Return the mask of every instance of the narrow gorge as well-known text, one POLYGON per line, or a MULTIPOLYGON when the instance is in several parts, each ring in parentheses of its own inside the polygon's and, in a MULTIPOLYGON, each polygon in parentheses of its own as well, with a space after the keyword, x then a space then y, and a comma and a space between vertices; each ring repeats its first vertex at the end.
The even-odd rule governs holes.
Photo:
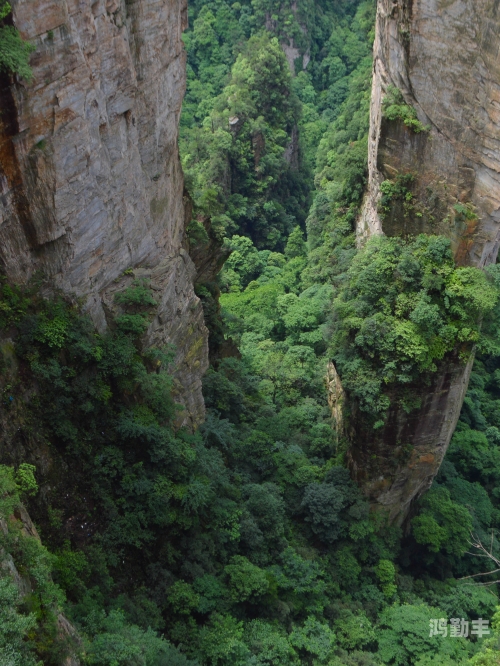
POLYGON ((443 666, 495 666, 500 655, 500 609, 496 569, 500 556, 500 269, 500 4, 496 0, 240 0, 15 0, 0 0, 0 666, 443 666), (433 618, 460 618, 463 633, 433 629, 433 618), (468 633, 484 617, 491 631, 468 633), (470 554, 471 544, 482 550, 484 562, 470 554))

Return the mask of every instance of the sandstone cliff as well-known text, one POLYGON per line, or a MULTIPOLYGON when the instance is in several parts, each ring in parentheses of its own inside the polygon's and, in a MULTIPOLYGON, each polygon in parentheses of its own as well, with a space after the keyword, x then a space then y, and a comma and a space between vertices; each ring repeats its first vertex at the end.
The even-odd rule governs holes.
MULTIPOLYGON (((497 0, 378 0, 369 145, 369 186, 357 232, 360 240, 376 233, 391 235, 443 234, 451 239, 457 263, 481 267, 496 260, 500 241, 500 61, 498 47, 500 28, 500 6, 497 0), (381 182, 410 172, 413 177, 412 193, 418 203, 413 212, 404 212, 397 206, 382 220, 377 210, 381 182), (391 86, 400 90, 406 103, 416 110, 419 121, 430 128, 416 134, 401 121, 388 121, 383 116, 383 99, 391 86), (469 217, 458 213, 463 209, 474 211, 469 217)), ((386 427, 376 432, 366 428, 355 404, 351 404, 349 461, 353 475, 373 502, 387 508, 393 521, 403 522, 412 501, 428 489, 442 461, 457 421, 470 374, 471 362, 465 367, 457 358, 448 358, 442 364, 431 386, 422 391, 422 407, 409 416, 396 408, 391 411, 386 427)))
POLYGON ((30 85, 1 76, 0 83, 0 268, 9 279, 22 283, 38 272, 45 276, 48 283, 81 300, 100 330, 105 329, 110 295, 133 278, 122 273, 129 268, 150 279, 159 307, 146 335, 146 343, 176 345, 177 398, 187 407, 183 421, 195 427, 205 416, 200 381, 208 363, 207 333, 199 300, 194 293, 193 282, 196 271, 186 248, 182 174, 177 149, 178 122, 185 85, 185 57, 180 36, 187 19, 186 0, 82 0, 13 0, 13 23, 36 48, 31 60, 34 78, 30 85))

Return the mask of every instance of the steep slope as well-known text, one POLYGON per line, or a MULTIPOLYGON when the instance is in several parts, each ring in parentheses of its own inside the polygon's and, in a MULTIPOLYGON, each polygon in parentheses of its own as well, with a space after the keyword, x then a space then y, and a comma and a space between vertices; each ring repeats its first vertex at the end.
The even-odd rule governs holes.
MULTIPOLYGON (((446 235, 450 239, 457 264, 482 267, 496 261, 500 240, 500 70, 497 36, 500 30, 500 10, 497 0, 464 1, 420 0, 378 0, 369 145, 369 186, 357 232, 360 240, 380 232, 390 236, 406 236, 421 233, 446 235), (403 174, 408 176, 411 205, 405 207, 401 197, 393 197, 381 215, 380 208, 381 184, 395 185, 403 174), (388 95, 401 107, 400 119, 389 120, 384 114, 384 100, 388 95), (408 113, 415 115, 416 131, 403 118, 408 113)), ((473 362, 463 364, 456 354, 443 360, 431 384, 420 389, 421 407, 408 415, 401 407, 392 407, 385 426, 377 431, 367 428, 355 403, 351 404, 349 461, 353 475, 373 502, 385 507, 394 521, 403 522, 412 501, 428 489, 442 461, 458 418, 473 362)))
POLYGON ((186 3, 182 0, 118 2, 78 2, 13 2, 13 23, 36 48, 31 60, 34 76, 31 85, 1 77, 0 160, 0 266, 11 281, 24 282, 37 273, 45 275, 48 285, 80 298, 100 330, 106 327, 106 315, 112 292, 132 281, 132 276, 122 277, 124 270, 140 268, 140 278, 149 278, 159 306, 146 335, 147 343, 174 343, 176 350, 177 397, 188 408, 181 421, 195 425, 202 421, 204 412, 200 378, 207 366, 207 333, 199 300, 193 290, 195 268, 186 250, 183 180, 177 149, 178 122, 185 85, 185 58, 180 34, 187 22, 186 3))

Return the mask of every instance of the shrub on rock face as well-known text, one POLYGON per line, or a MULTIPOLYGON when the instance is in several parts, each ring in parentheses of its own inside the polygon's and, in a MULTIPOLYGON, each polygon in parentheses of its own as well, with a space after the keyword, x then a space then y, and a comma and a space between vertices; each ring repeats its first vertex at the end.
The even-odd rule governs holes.
MULTIPOLYGON (((4 26, 0 25, 0 71, 17 74, 28 81, 32 79, 32 72, 29 63, 29 59, 30 53, 34 50, 33 46, 22 39, 17 29, 9 25, 4 26)), ((12 10, 11 5, 4 0, 0 0, 0 22, 10 14, 12 10)))
POLYGON ((421 235, 414 239, 406 240, 381 236, 370 239, 353 261, 343 290, 333 304, 333 357, 342 379, 344 388, 358 400, 361 409, 376 420, 384 417, 393 393, 397 393, 408 412, 414 407, 412 396, 405 388, 437 370, 437 364, 450 352, 457 351, 464 362, 468 359, 474 345, 478 341, 481 318, 495 307, 498 291, 483 272, 475 267, 455 267, 449 240, 444 237, 421 235))
POLYGON ((389 86, 386 96, 383 101, 383 114, 386 119, 391 121, 400 120, 411 130, 415 133, 428 132, 432 128, 428 125, 425 125, 418 120, 417 113, 414 107, 406 103, 402 93, 396 86, 389 86))

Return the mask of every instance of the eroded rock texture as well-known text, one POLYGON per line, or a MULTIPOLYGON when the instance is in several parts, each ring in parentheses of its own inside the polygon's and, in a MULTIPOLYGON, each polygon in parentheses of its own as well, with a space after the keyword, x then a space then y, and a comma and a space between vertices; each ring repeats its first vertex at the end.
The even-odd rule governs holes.
POLYGON ((360 235, 383 232, 392 235, 408 233, 444 233, 452 240, 459 263, 481 266, 496 260, 500 241, 500 4, 495 0, 378 0, 377 33, 374 49, 374 67, 369 154, 369 192, 358 230, 360 235), (409 171, 416 176, 414 192, 422 205, 423 217, 388 219, 382 223, 377 212, 378 188, 381 181, 409 171), (408 103, 416 109, 420 120, 432 130, 416 134, 401 123, 388 122, 382 118, 382 100, 390 84, 399 88, 408 103), (475 204, 480 223, 471 227, 455 215, 450 206, 458 202, 475 204))
POLYGON ((187 406, 184 421, 196 426, 204 416, 200 379, 207 365, 207 334, 201 306, 193 291, 194 267, 185 245, 185 208, 183 200, 183 179, 177 148, 178 122, 185 85, 185 57, 180 36, 187 17, 185 0, 13 0, 14 23, 24 37, 36 46, 31 62, 35 78, 31 84, 10 81, 4 76, 0 83, 0 266, 9 279, 23 283, 38 270, 44 273, 50 283, 82 299, 100 330, 106 328, 105 294, 129 267, 146 271, 161 304, 147 334, 148 342, 158 344, 173 343, 177 349, 178 398, 187 406))
MULTIPOLYGON (((444 234, 451 239, 457 263, 481 267, 496 260, 500 239, 500 2, 494 0, 378 0, 369 151, 369 188, 358 227, 358 236, 361 240, 372 234, 413 235, 421 232, 444 234), (381 182, 410 172, 415 177, 412 189, 417 204, 412 212, 397 205, 382 220, 378 212, 379 188, 381 182), (422 123, 430 126, 430 131, 415 133, 399 121, 387 121, 382 114, 382 102, 389 86, 395 86, 403 93, 406 103, 415 108, 422 123), (477 219, 468 219, 456 211, 457 203, 476 211, 477 219)), ((375 432, 363 427, 363 418, 351 403, 350 434, 350 463, 353 474, 373 502, 386 508, 392 520, 401 523, 408 513, 412 501, 428 489, 442 461, 457 421, 470 374, 471 362, 466 366, 456 358, 449 358, 441 365, 432 385, 421 389, 422 408, 409 415, 394 407, 385 428, 375 432)))

